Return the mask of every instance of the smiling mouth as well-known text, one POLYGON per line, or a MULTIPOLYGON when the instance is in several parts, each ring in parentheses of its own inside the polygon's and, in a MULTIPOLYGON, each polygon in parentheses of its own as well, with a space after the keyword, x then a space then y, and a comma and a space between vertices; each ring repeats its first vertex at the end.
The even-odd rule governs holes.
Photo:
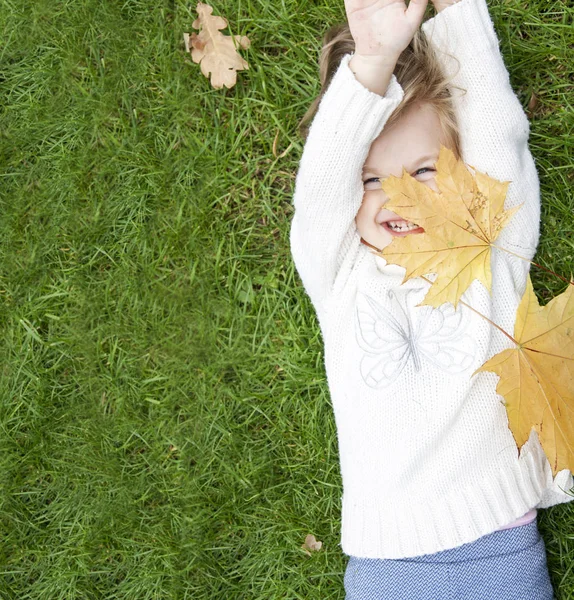
POLYGON ((405 220, 389 220, 378 224, 395 236, 404 236, 413 233, 424 233, 424 229, 416 224, 405 220))

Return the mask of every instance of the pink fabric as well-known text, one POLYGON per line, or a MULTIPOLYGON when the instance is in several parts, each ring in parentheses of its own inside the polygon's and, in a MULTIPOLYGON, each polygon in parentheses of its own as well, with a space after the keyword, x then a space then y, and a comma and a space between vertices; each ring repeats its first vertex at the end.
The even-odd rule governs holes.
POLYGON ((525 514, 514 521, 506 525, 499 528, 498 530, 502 530, 518 526, 527 524, 536 519, 537 513, 537 509, 532 509, 525 514))

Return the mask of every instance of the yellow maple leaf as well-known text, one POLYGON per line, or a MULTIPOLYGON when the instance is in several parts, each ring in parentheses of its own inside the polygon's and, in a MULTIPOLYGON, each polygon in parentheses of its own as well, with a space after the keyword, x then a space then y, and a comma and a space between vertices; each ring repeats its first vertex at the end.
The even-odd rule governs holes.
POLYGON ((544 306, 540 306, 534 293, 530 278, 528 278, 525 292, 517 311, 514 335, 517 346, 500 352, 484 363, 474 374, 481 371, 493 371, 500 377, 496 391, 505 398, 510 428, 519 449, 527 440, 533 426, 537 432, 540 442, 551 465, 554 474, 563 469, 574 470, 574 286, 570 284, 567 289, 544 306))
POLYGON ((436 165, 437 174, 435 179, 439 192, 416 180, 403 169, 402 177, 389 176, 381 185, 390 199, 384 206, 407 220, 416 223, 424 229, 423 233, 394 238, 380 253, 386 260, 406 267, 405 280, 436 272, 437 277, 419 306, 426 305, 437 307, 446 302, 450 302, 456 307, 461 296, 474 279, 479 279, 490 292, 491 286, 490 258, 492 247, 502 228, 521 205, 504 211, 503 207, 509 182, 501 182, 475 170, 474 176, 462 160, 457 160, 449 149, 442 145, 436 165))
POLYGON ((190 34, 184 33, 186 51, 191 50, 192 61, 200 64, 201 71, 205 77, 211 76, 211 86, 220 90, 224 85, 229 89, 236 84, 236 71, 249 69, 248 63, 238 54, 234 41, 241 47, 245 49, 250 46, 250 40, 245 36, 227 36, 218 31, 227 27, 227 21, 222 17, 212 15, 213 9, 210 5, 198 2, 196 9, 199 17, 192 24, 193 28, 200 30, 199 34, 194 33, 190 34))

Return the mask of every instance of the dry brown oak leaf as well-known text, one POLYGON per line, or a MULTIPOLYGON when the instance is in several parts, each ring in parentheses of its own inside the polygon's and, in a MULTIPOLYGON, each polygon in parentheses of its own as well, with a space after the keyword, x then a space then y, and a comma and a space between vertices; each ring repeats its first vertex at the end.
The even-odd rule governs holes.
POLYGON ((522 205, 504 211, 503 207, 509 182, 502 182, 474 169, 474 176, 462 160, 457 160, 451 150, 441 145, 438 159, 435 166, 437 171, 435 179, 439 192, 416 180, 404 168, 402 177, 390 176, 383 181, 382 188, 390 198, 384 206, 407 220, 416 223, 424 229, 424 233, 395 237, 391 243, 379 252, 387 261, 405 267, 406 273, 403 281, 435 272, 437 276, 422 302, 416 306, 429 305, 435 307, 449 301, 456 308, 460 298, 475 278, 481 281, 487 289, 491 291, 491 273, 490 260, 492 244, 511 217, 522 205))
POLYGON ((487 361, 474 372, 489 371, 497 373, 500 379, 495 390, 505 399, 510 428, 519 449, 527 440, 533 426, 537 432, 539 439, 555 475, 564 468, 574 473, 574 285, 569 284, 566 290, 545 305, 540 306, 534 293, 530 278, 528 278, 525 292, 517 311, 514 335, 517 346, 500 352, 487 361))
POLYGON ((202 74, 207 78, 211 74, 210 82, 213 88, 219 89, 223 87, 232 88, 236 83, 238 70, 249 70, 249 65, 237 52, 234 39, 241 48, 248 49, 251 41, 245 36, 230 36, 222 34, 219 30, 224 29, 228 25, 226 19, 212 15, 213 9, 210 5, 199 2, 196 8, 199 17, 191 24, 193 28, 200 30, 200 34, 192 33, 189 45, 189 34, 184 34, 187 52, 191 48, 191 55, 194 62, 200 64, 202 74))
POLYGON ((311 556, 311 551, 319 551, 322 546, 322 542, 317 540, 314 535, 308 534, 306 537, 304 542, 301 547, 307 555, 311 556))

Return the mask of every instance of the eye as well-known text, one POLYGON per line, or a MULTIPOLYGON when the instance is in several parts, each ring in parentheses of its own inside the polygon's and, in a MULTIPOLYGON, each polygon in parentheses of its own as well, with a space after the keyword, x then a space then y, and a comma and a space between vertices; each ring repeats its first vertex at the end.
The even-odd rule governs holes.
POLYGON ((424 167, 417 170, 414 174, 415 176, 421 174, 421 172, 430 171, 436 171, 436 169, 428 167, 424 167))
MULTIPOLYGON (((436 171, 436 169, 429 167, 423 167, 414 172, 412 176, 416 176, 422 174, 427 171, 432 172, 436 171)), ((377 177, 371 177, 373 178, 369 178, 363 182, 365 185, 370 183, 373 182, 380 182, 380 179, 377 177)))

